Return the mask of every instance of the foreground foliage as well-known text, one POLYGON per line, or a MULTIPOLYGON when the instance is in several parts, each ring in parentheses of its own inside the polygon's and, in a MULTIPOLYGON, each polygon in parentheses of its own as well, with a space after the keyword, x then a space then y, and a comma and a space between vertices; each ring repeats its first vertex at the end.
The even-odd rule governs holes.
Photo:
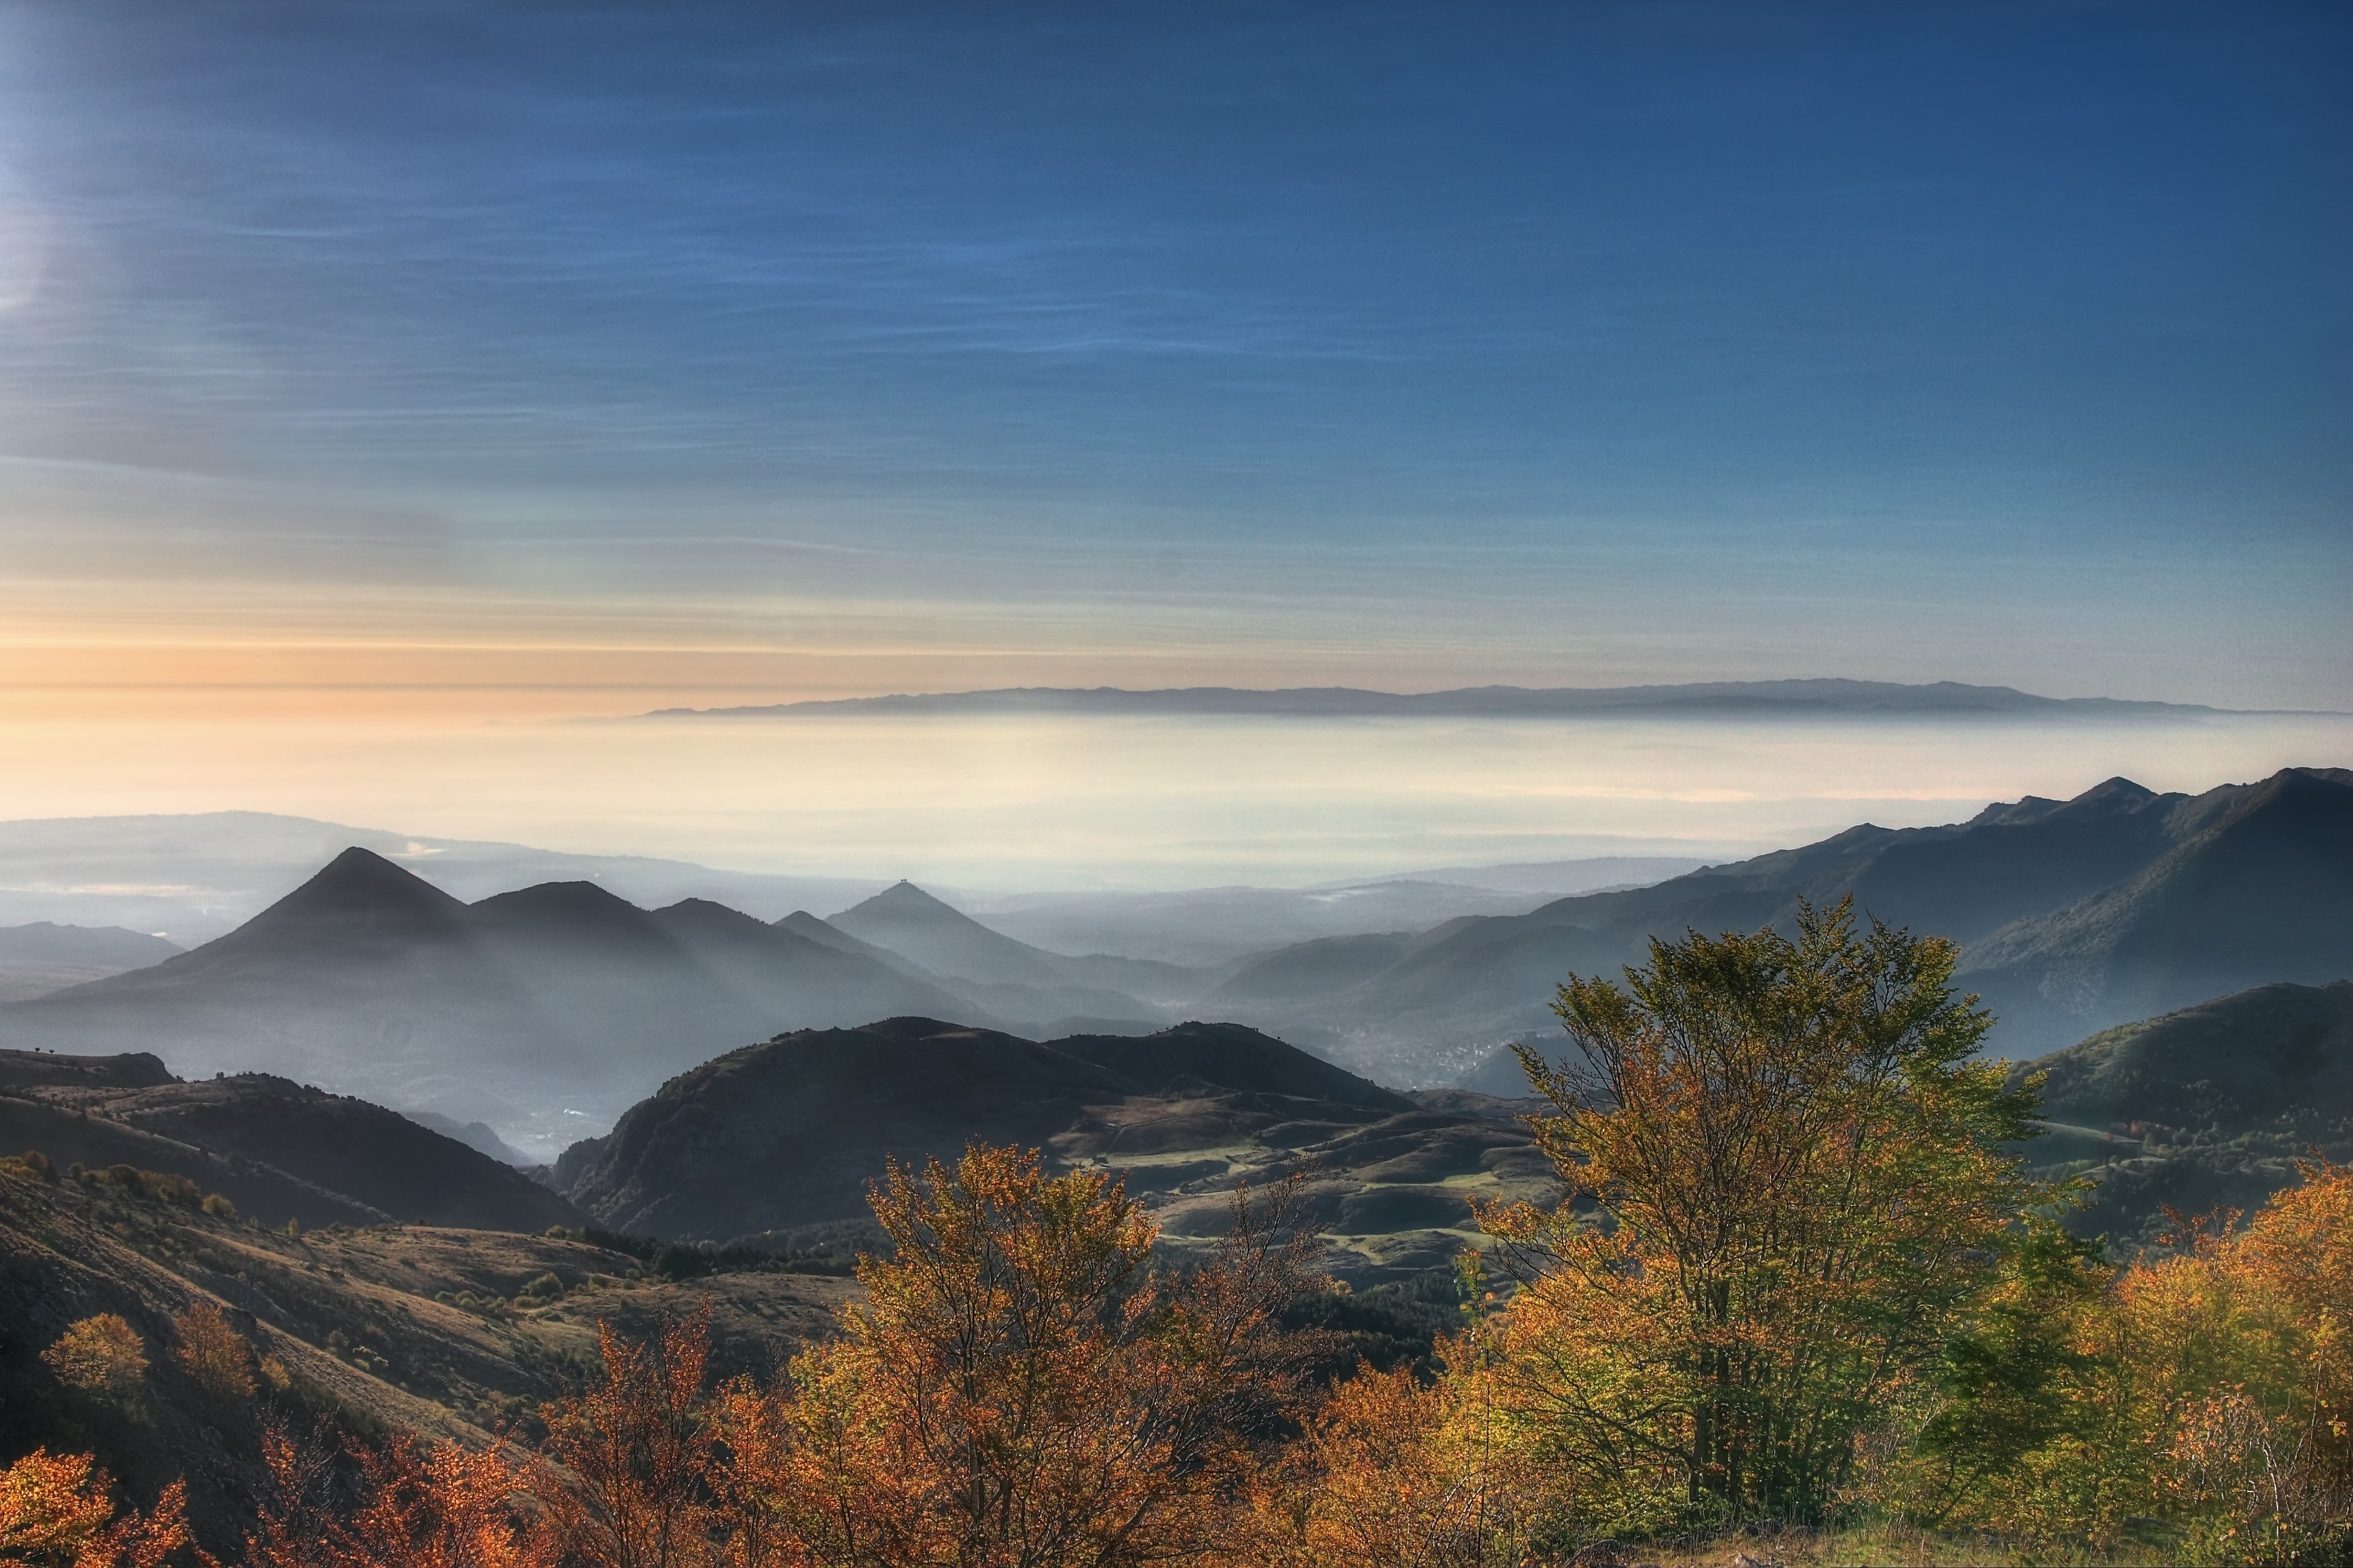
MULTIPOLYGON (((2316 1162, 2258 1214, 2180 1220, 2168 1247, 2115 1268, 2055 1223, 2072 1193, 2027 1180, 2016 1152, 2034 1112, 2033 1085, 1972 1058, 1987 1020, 1950 990, 1951 946, 1853 922, 1845 908, 1805 911, 1796 931, 1662 942, 1624 984, 1573 978, 1558 1003, 1575 1055, 1566 1070, 1528 1062, 1553 1110, 1537 1128, 1572 1196, 1554 1209, 1487 1213, 1495 1251, 1464 1261, 1461 1318, 1428 1360, 1317 1383, 1333 1341, 1283 1327, 1308 1321, 1300 1181, 1237 1198, 1222 1250, 1198 1268, 1165 1267, 1151 1220, 1117 1181, 1086 1169, 1051 1176, 1036 1152, 975 1147, 953 1166, 892 1167, 871 1201, 891 1252, 858 1263, 866 1299, 776 1378, 711 1384, 709 1308, 638 1343, 605 1328, 588 1384, 486 1449, 276 1428, 263 1446, 271 1487, 235 1558, 250 1568, 1524 1568, 1613 1539, 1666 1556, 1722 1530, 1780 1531, 1773 1553, 1835 1557, 1839 1530, 1873 1559, 1937 1560, 1941 1540, 1971 1561, 2346 1564, 2353 1545, 2353 1170, 2316 1162)), ((36 1451, 0 1477, 0 1563, 95 1568, 195 1562, 176 1487, 144 1511, 120 1505, 90 1457, 36 1451)), ((153 1358, 128 1321, 100 1316, 74 1323, 45 1357, 61 1384, 134 1411, 153 1358)), ((251 1350, 218 1309, 199 1302, 171 1322, 170 1363, 221 1408, 257 1397, 251 1350)))

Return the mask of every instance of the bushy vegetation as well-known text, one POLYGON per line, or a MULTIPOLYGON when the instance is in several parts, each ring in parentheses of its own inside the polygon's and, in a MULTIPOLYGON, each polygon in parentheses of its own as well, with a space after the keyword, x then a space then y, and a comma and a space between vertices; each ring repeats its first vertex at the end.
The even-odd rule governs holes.
POLYGON ((678 1283, 720 1274, 769 1271, 824 1275, 846 1275, 855 1271, 856 1257, 849 1251, 812 1250, 779 1251, 742 1243, 678 1242, 611 1231, 593 1226, 568 1229, 551 1226, 550 1236, 578 1241, 638 1259, 646 1275, 678 1283))
MULTIPOLYGON (((2342 1564, 2353 1526, 2353 1170, 2316 1162, 2256 1215, 2182 1222, 2167 1247, 2118 1265, 2056 1223, 2072 1193, 2029 1177, 2016 1151, 2035 1093, 1972 1056, 1987 1020, 1950 991, 1951 946, 1852 923, 1843 910, 1806 912, 1797 931, 1662 943, 1624 984, 1573 979, 1558 1003, 1577 1054, 1565 1072, 1529 1064, 1552 1108, 1540 1131, 1573 1201, 1485 1214, 1495 1245, 1451 1295, 1422 1281, 1373 1308, 1307 1279, 1288 1186, 1238 1196, 1223 1248, 1198 1267, 1167 1266, 1148 1217, 1118 1183, 1092 1170, 1051 1175, 1036 1152, 975 1146, 955 1167, 892 1168, 872 1200, 888 1248, 859 1262, 865 1298, 777 1378, 712 1384, 707 1311, 638 1344, 602 1327, 600 1368, 579 1392, 542 1407, 536 1431, 478 1451, 398 1436, 330 1445, 280 1426, 265 1443, 271 1484, 242 1550, 248 1568, 443 1564, 508 1568, 1118 1568, 1153 1564, 1487 1568, 1565 1563, 1607 1541, 1668 1556, 1726 1531, 1866 1540, 1880 1560, 2342 1564), (1349 1333, 1399 1352, 1326 1377, 1349 1333), (1431 1355, 1405 1353, 1408 1325, 1445 1323, 1431 1355)), ((0 1483, 0 1561, 159 1564, 185 1540, 172 1501, 119 1522, 90 1462, 40 1452, 0 1483)), ((190 1315, 177 1327, 183 1361, 206 1332, 190 1315)))

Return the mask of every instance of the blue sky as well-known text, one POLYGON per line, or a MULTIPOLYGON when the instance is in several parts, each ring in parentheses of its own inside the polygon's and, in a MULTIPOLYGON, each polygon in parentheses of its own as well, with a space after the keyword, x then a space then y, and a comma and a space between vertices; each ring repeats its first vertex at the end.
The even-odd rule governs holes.
POLYGON ((585 708, 1008 683, 1579 684, 1834 674, 2268 706, 2341 706, 2353 683, 2353 11, 2311 5, 125 5, 0 3, 0 612, 19 624, 18 681, 269 681, 563 687, 585 708))

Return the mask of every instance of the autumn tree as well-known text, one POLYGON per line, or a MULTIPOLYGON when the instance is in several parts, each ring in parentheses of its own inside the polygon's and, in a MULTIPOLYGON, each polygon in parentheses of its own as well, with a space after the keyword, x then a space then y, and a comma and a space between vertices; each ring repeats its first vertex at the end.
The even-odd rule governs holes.
POLYGON ((871 1201, 892 1253, 860 1261, 868 1302, 844 1314, 841 1338, 804 1353, 767 1406, 738 1402, 728 1417, 738 1448, 771 1468, 758 1489, 791 1510, 776 1526, 815 1563, 876 1568, 1103 1568, 1199 1560, 1215 1548, 1238 1503, 1250 1442, 1287 1403, 1297 1373, 1279 1318, 1302 1282, 1301 1243, 1288 1232, 1294 1183, 1261 1200, 1237 1194, 1234 1230, 1213 1259, 1194 1269, 1154 1268, 1155 1227, 1119 1182, 1090 1170, 1048 1178, 1035 1152, 973 1146, 952 1169, 934 1160, 922 1174, 894 1163, 871 1201))
POLYGON ((1384 1373, 1364 1365, 1339 1385, 1261 1479, 1250 1530, 1232 1561, 1283 1568, 1316 1568, 1344 1563, 1368 1568, 1515 1568, 1547 1531, 1559 1479, 1540 1466, 1493 1397, 1493 1390, 1468 1339, 1447 1344, 1443 1373, 1425 1388, 1408 1367, 1384 1373))
POLYGON ((427 1446, 412 1436, 400 1436, 381 1449, 355 1444, 349 1450, 352 1498, 346 1498, 332 1449, 275 1428, 264 1435, 264 1460, 272 1482, 240 1568, 557 1568, 557 1543, 530 1496, 528 1470, 496 1444, 474 1452, 448 1442, 427 1446))
POLYGON ((2185 1226, 2173 1254, 2147 1260, 2123 1274, 2104 1327, 2115 1369, 2113 1399, 2124 1406, 2135 1439, 2107 1457, 2111 1466, 2150 1489, 2139 1495, 2120 1488, 2138 1510, 2173 1516, 2201 1557, 2256 1563, 2340 1562, 2353 1551, 2353 1168, 2315 1163, 2240 1228, 2227 1222, 2185 1226))
POLYGON ((254 1394, 251 1348, 228 1322, 216 1302, 198 1300, 174 1318, 177 1359, 192 1381, 206 1394, 220 1401, 243 1401, 254 1394))
POLYGON ((111 1497, 113 1479, 87 1455, 51 1455, 43 1447, 0 1473, 0 1563, 36 1568, 160 1568, 190 1543, 185 1522, 185 1487, 176 1481, 164 1490, 152 1512, 142 1515, 133 1509, 117 1520, 111 1497))
POLYGON ((118 1404, 128 1403, 139 1395, 148 1366, 142 1337, 120 1314, 100 1313, 75 1321, 41 1355, 61 1382, 83 1393, 118 1404))
POLYGON ((2004 1147, 2029 1135, 2033 1094, 2004 1088, 2002 1065, 1973 1059, 1990 1019, 1951 991, 1956 946, 1873 923, 1860 934, 1847 904, 1800 908, 1794 939, 1773 931, 1651 942, 1649 964, 1612 981, 1572 976, 1555 1004, 1575 1052, 1560 1070, 1523 1047, 1522 1061, 1554 1110, 1535 1131, 1576 1202, 1490 1215, 1492 1228, 1544 1257, 1544 1268, 1505 1317, 1513 1399, 1542 1429, 1555 1460, 1596 1479, 1588 1502, 1597 1531, 1641 1531, 1692 1519, 1822 1518, 1852 1482, 1857 1435, 1916 1389, 1952 1331, 1991 1283, 2025 1216, 2052 1198, 2004 1147))
POLYGON ((669 1322, 651 1344, 626 1341, 606 1321, 599 1323, 602 1381, 584 1393, 543 1407, 549 1434, 542 1452, 560 1469, 540 1489, 554 1527, 573 1560, 595 1568, 685 1568, 706 1561, 712 1525, 710 1493, 715 1437, 704 1410, 711 1306, 707 1300, 695 1317, 669 1322))

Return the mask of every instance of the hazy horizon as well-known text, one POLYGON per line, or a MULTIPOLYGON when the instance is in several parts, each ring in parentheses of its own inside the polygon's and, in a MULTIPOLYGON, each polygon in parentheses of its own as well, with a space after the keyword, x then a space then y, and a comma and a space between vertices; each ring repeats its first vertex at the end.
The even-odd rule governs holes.
POLYGON ((451 723, 442 715, 357 710, 335 721, 152 714, 132 730, 111 716, 47 719, 43 766, 0 780, 0 816, 12 819, 252 809, 448 839, 497 840, 578 854, 656 856, 745 872, 925 881, 994 893, 1051 889, 1302 886, 1432 868, 1635 854, 1732 858, 1816 839, 1869 819, 1889 826, 1935 826, 2027 794, 2064 798, 2118 773, 2163 792, 2251 781, 2289 765, 2353 766, 2353 717, 2219 715, 2142 720, 1636 717, 1527 721, 1061 717, 820 718, 651 725, 627 719, 451 723))
POLYGON ((635 734, 608 720, 649 710, 1002 687, 1595 687, 1828 676, 2253 709, 2337 709, 2352 689, 2352 324, 2343 291, 2352 16, 2303 7, 1999 4, 1870 8, 1439 6, 1103 12, 1041 6, 460 8, 262 0, 218 10, 0 0, 0 816, 248 808, 571 849, 1003 888, 1308 883, 1416 866, 1628 852, 1744 854, 1874 819, 1923 824, 2126 773, 2179 789, 2353 759, 2337 721, 2262 719, 2174 731, 1852 730, 1060 726, 635 734))

